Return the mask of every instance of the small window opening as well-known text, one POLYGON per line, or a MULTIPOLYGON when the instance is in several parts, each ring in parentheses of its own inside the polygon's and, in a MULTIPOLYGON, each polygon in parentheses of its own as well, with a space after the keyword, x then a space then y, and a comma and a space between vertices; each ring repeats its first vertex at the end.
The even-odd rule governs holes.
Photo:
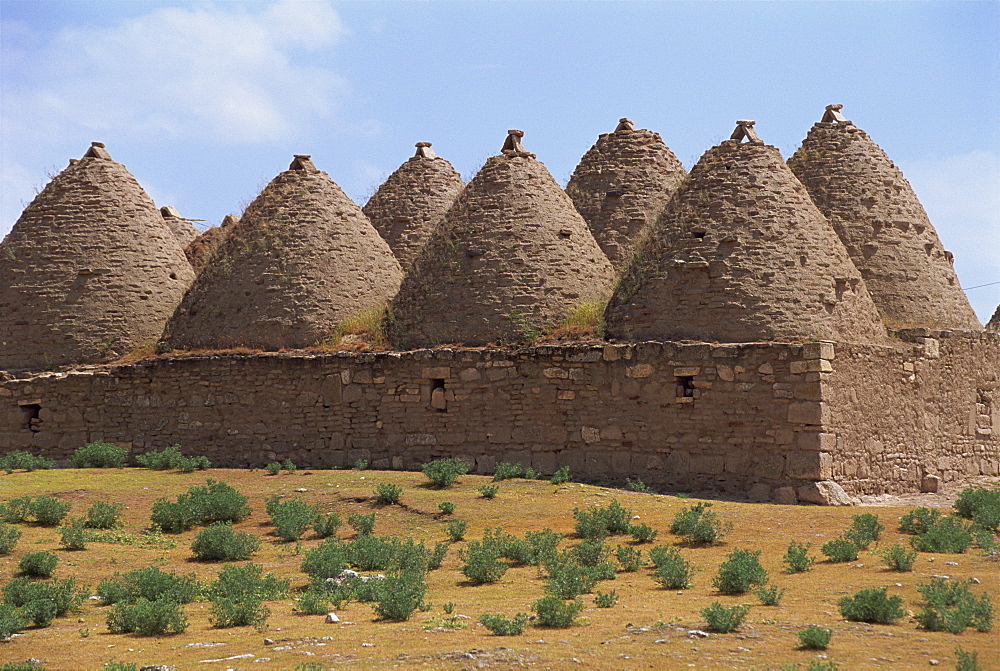
POLYGON ((676 397, 680 398, 685 397, 693 397, 695 388, 693 383, 694 381, 694 376, 677 376, 676 397))
POLYGON ((691 231, 692 238, 704 239, 708 231, 704 229, 695 229, 691 231))
POLYGON ((38 404, 27 404, 20 406, 23 416, 23 428, 30 430, 32 432, 39 432, 41 429, 41 421, 39 417, 41 406, 38 404))
POLYGON ((447 412, 447 402, 445 394, 445 379, 430 379, 431 397, 431 407, 438 412, 447 412))

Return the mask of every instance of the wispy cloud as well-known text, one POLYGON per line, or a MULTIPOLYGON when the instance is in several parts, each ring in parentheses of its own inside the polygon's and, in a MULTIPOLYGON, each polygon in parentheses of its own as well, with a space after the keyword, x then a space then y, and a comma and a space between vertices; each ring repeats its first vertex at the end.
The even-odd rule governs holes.
POLYGON ((200 135, 230 142, 280 141, 294 136, 298 127, 329 116, 346 82, 328 69, 301 63, 295 53, 330 48, 346 32, 340 18, 328 3, 286 0, 252 10, 238 3, 179 8, 161 8, 109 27, 64 29, 45 43, 17 48, 32 42, 20 27, 14 30, 15 43, 5 46, 5 71, 18 75, 9 83, 4 112, 9 131, 32 134, 62 134, 75 131, 111 132, 120 137, 200 135))

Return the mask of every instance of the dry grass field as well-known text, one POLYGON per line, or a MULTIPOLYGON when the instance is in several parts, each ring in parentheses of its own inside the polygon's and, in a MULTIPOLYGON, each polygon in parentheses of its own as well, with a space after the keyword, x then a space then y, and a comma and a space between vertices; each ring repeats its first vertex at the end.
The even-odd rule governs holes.
MULTIPOLYGON (((361 471, 301 471, 270 476, 265 472, 216 469, 188 474, 131 469, 68 469, 0 474, 0 502, 19 496, 48 494, 74 505, 69 517, 82 515, 95 500, 124 502, 124 531, 137 540, 150 522, 150 507, 159 496, 172 498, 210 477, 228 483, 247 496, 254 513, 235 526, 260 536, 263 545, 251 561, 292 582, 291 598, 268 603, 271 613, 265 632, 249 627, 215 629, 210 622, 207 601, 183 606, 190 625, 182 634, 147 637, 109 633, 105 618, 110 607, 93 600, 44 629, 29 628, 0 645, 0 663, 37 658, 50 670, 100 670, 108 660, 173 666, 179 669, 292 669, 301 664, 379 669, 419 666, 427 668, 652 669, 776 669, 797 664, 805 670, 812 661, 834 662, 842 669, 956 668, 956 647, 977 652, 981 669, 1000 669, 1000 635, 968 629, 960 635, 919 629, 912 617, 921 599, 916 586, 936 575, 978 579, 973 592, 986 593, 1000 606, 1000 564, 973 547, 963 554, 920 554, 911 573, 890 572, 872 550, 910 541, 898 528, 898 520, 910 507, 833 508, 714 502, 711 509, 734 528, 720 545, 686 547, 669 530, 674 515, 697 500, 681 496, 646 494, 580 484, 518 479, 500 481, 496 499, 483 499, 476 490, 492 478, 465 474, 452 489, 432 489, 422 473, 361 471), (614 499, 660 533, 653 544, 636 545, 645 552, 654 545, 677 546, 696 569, 691 590, 660 589, 647 566, 598 585, 598 591, 616 590, 619 602, 611 608, 594 608, 594 594, 582 595, 587 608, 570 628, 527 627, 522 636, 497 637, 477 622, 482 613, 525 614, 544 593, 544 575, 538 566, 514 566, 495 584, 470 586, 461 572, 460 550, 490 526, 521 537, 528 531, 548 528, 565 535, 559 548, 575 545, 573 509, 607 505, 614 499), (308 532, 299 543, 286 543, 273 536, 264 501, 273 494, 295 496, 345 518, 352 513, 377 513, 376 536, 397 535, 433 544, 446 539, 449 519, 467 521, 466 540, 453 543, 441 567, 428 573, 427 609, 402 622, 377 621, 370 605, 353 601, 337 612, 340 624, 325 624, 323 615, 302 615, 295 611, 295 595, 309 583, 299 566, 307 550, 323 542, 308 532), (850 527, 852 514, 876 513, 886 528, 881 539, 854 562, 835 564, 819 561, 805 573, 785 574, 782 558, 790 541, 811 543, 811 555, 823 560, 818 548, 850 527), (755 595, 721 596, 711 585, 720 564, 735 548, 758 550, 771 583, 787 590, 778 606, 762 606, 755 595), (886 587, 903 598, 907 616, 892 626, 845 621, 838 612, 837 600, 865 587, 886 587), (708 628, 699 611, 715 600, 727 605, 753 604, 743 625, 733 633, 690 634, 708 628), (834 631, 826 652, 798 650, 796 632, 812 623, 834 631), (402 486, 401 505, 373 506, 373 488, 381 482, 402 486), (452 516, 441 515, 437 505, 446 499, 457 506, 452 516), (442 608, 450 603, 454 608, 452 618, 442 608)), ((0 557, 0 587, 15 576, 19 559, 26 553, 49 549, 60 557, 55 578, 73 577, 91 590, 113 573, 151 566, 180 573, 195 573, 205 582, 215 577, 222 564, 194 561, 190 546, 199 529, 169 536, 154 545, 90 542, 83 551, 61 550, 58 530, 22 523, 23 536, 12 554, 0 557)), ((609 538, 610 545, 635 544, 628 535, 609 538)), ((337 535, 348 540, 355 534, 345 523, 337 535)))

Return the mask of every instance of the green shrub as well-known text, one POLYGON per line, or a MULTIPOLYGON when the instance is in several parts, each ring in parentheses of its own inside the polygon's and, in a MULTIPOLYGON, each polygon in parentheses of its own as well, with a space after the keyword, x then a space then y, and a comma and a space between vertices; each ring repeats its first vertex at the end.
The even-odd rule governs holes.
POLYGON ((379 538, 367 535, 360 535, 347 546, 349 562, 358 569, 366 571, 377 570, 387 570, 392 568, 422 570, 426 569, 429 558, 429 553, 422 543, 417 543, 410 539, 402 540, 396 537, 379 538))
POLYGON ((23 451, 15 451, 5 454, 0 460, 0 470, 4 470, 9 474, 15 470, 22 469, 28 471, 53 469, 55 465, 54 461, 41 456, 37 456, 23 451))
POLYGON ((325 515, 317 514, 313 523, 313 529, 317 536, 321 538, 328 538, 334 536, 341 526, 341 520, 339 514, 332 512, 325 515))
POLYGON ((0 505, 0 518, 4 522, 12 524, 17 524, 25 522, 31 515, 31 506, 32 498, 29 496, 24 496, 11 499, 0 505))
POLYGON ((956 671, 981 671, 981 667, 978 663, 978 652, 966 652, 959 646, 955 648, 956 658, 956 671))
POLYGON ((843 539, 835 539, 824 544, 821 548, 821 552, 828 557, 831 563, 844 563, 858 560, 859 547, 851 541, 843 539))
POLYGON ((494 499, 498 492, 500 486, 493 484, 484 485, 477 488, 477 492, 485 499, 494 499))
POLYGON ((509 568, 509 564, 500 560, 500 550, 495 545, 476 541, 470 541, 460 554, 465 563, 461 570, 463 575, 474 584, 491 584, 497 582, 509 568))
POLYGON ((877 551, 876 554, 881 557, 887 564, 890 570, 901 572, 907 572, 911 571, 917 556, 916 552, 907 549, 897 544, 895 544, 890 547, 882 551, 877 551))
POLYGON ((319 615, 329 613, 331 606, 330 595, 326 589, 310 586, 296 602, 296 610, 305 614, 314 615, 319 615))
POLYGON ((898 596, 887 596, 887 587, 862 589, 851 596, 842 597, 837 603, 841 614, 847 620, 881 624, 892 624, 905 615, 901 607, 902 603, 902 598, 898 596))
POLYGON ((634 524, 630 525, 629 532, 633 539, 640 543, 650 543, 654 541, 659 532, 643 522, 642 524, 634 524))
POLYGON ((550 479, 550 483, 557 485, 565 484, 570 481, 570 470, 569 466, 562 466, 554 472, 550 479))
POLYGON ((539 480, 544 479, 544 475, 540 472, 530 467, 525 470, 524 478, 530 480, 539 480))
POLYGON ((575 533, 582 538, 602 538, 614 535, 624 535, 630 532, 632 511, 621 506, 616 500, 614 500, 606 507, 591 506, 588 510, 574 509, 573 513, 576 520, 575 525, 575 533))
POLYGON ((111 660, 102 667, 102 671, 138 671, 138 667, 136 663, 117 661, 119 660, 111 660))
POLYGON ((447 515, 453 514, 456 508, 455 504, 451 502, 447 501, 443 501, 438 504, 438 507, 442 514, 447 515))
POLYGON ((826 629, 816 626, 810 626, 796 633, 799 640, 799 648, 805 650, 826 650, 832 637, 832 630, 826 629))
POLYGON ((984 593, 978 598, 969 591, 971 580, 951 582, 942 578, 931 578, 930 583, 920 584, 916 588, 923 598, 920 611, 915 617, 920 626, 931 631, 947 631, 954 634, 961 634, 970 625, 981 632, 988 632, 992 626, 992 605, 988 594, 984 593))
POLYGON ((750 551, 739 549, 735 549, 720 566, 717 576, 713 580, 713 584, 722 594, 744 594, 753 586, 766 584, 768 580, 767 574, 759 562, 760 551, 750 551))
POLYGON ((8 639, 14 634, 26 628, 29 624, 28 620, 19 609, 12 605, 4 603, 0 603, 0 640, 4 640, 8 639))
POLYGON ((911 539, 911 545, 919 552, 947 553, 960 554, 964 552, 972 542, 971 525, 965 524, 959 517, 944 517, 938 520, 925 531, 911 539))
POLYGON ((572 556, 583 566, 596 566, 606 561, 610 553, 610 549, 604 544, 603 539, 585 539, 571 549, 572 556))
POLYGON ((754 592, 764 606, 777 606, 785 593, 785 589, 780 589, 774 585, 769 586, 761 586, 755 589, 754 592))
POLYGON ((147 567, 116 575, 101 582, 96 589, 96 594, 105 604, 126 603, 134 604, 140 599, 151 601, 171 601, 182 604, 189 603, 197 599, 201 589, 195 574, 180 575, 165 572, 157 567, 147 567))
POLYGON ((297 471, 297 466, 293 463, 291 459, 287 459, 282 463, 282 467, 287 473, 292 473, 297 471))
POLYGON ((496 464, 493 479, 496 482, 520 477, 523 473, 523 469, 521 465, 507 462, 501 462, 496 464))
POLYGON ((111 503, 103 501, 96 501, 91 506, 86 513, 83 522, 84 527, 94 529, 113 529, 121 526, 120 518, 121 512, 124 507, 122 503, 111 503))
POLYGON ((189 530, 198 524, 197 516, 187 500, 172 502, 165 498, 159 498, 153 502, 151 514, 151 522, 162 531, 168 533, 179 533, 189 530))
POLYGON ((427 566, 428 570, 435 570, 440 567, 448 551, 448 544, 445 542, 439 542, 434 545, 427 562, 427 566))
POLYGON ((691 564, 681 556, 678 549, 666 546, 659 546, 650 550, 649 556, 655 567, 653 574, 654 579, 661 584, 662 588, 675 590, 680 589, 689 589, 691 585, 691 578, 693 571, 691 564))
POLYGON ((136 633, 142 636, 151 636, 169 633, 182 633, 187 629, 188 623, 180 605, 172 601, 152 601, 142 598, 133 603, 121 603, 114 605, 107 615, 106 623, 110 633, 136 633))
POLYGON ((69 460, 76 468, 92 467, 97 468, 122 468, 128 455, 127 450, 117 445, 108 442, 98 441, 86 445, 76 450, 69 460))
POLYGON ((738 629, 751 607, 748 603, 727 608, 723 606, 718 602, 713 602, 710 606, 701 610, 700 613, 708 624, 709 630, 721 633, 728 633, 738 629))
POLYGON ((44 665, 38 664, 33 660, 30 659, 22 663, 14 663, 16 662, 5 663, 0 667, 0 671, 44 671, 44 665))
POLYGON ((58 563, 58 558, 54 553, 46 551, 39 551, 24 554, 18 564, 18 571, 23 575, 32 577, 49 578, 55 570, 58 563))
POLYGON ((443 488, 450 487, 455 484, 459 476, 468 473, 469 467, 466 462, 456 457, 434 460, 423 465, 422 471, 428 478, 434 487, 443 488))
POLYGON ((206 561, 231 561, 249 559, 260 547, 260 540, 251 533, 234 529, 227 522, 215 522, 199 532, 191 546, 192 551, 198 559, 206 561))
POLYGON ((788 567, 784 570, 788 573, 798 573, 807 571, 814 563, 814 559, 808 555, 808 549, 811 544, 803 544, 791 541, 783 558, 783 560, 788 567))
POLYGON ((937 522, 941 518, 941 514, 940 510, 923 507, 918 507, 903 515, 900 519, 900 528, 903 532, 911 534, 918 534, 923 533, 937 522))
POLYGON ((618 597, 617 592, 613 590, 607 593, 603 593, 598 590, 595 595, 595 605, 599 608, 611 608, 617 603, 618 597))
POLYGON ((628 572, 636 572, 642 565, 642 555, 641 551, 629 546, 618 546, 615 551, 615 556, 623 571, 628 572))
POLYGON ((290 583, 287 579, 280 579, 276 575, 269 573, 265 576, 261 565, 253 563, 249 563, 241 565, 226 564, 219 573, 216 580, 207 588, 206 593, 211 600, 227 598, 239 601, 254 599, 269 601, 280 599, 287 597, 290 583))
POLYGON ((275 533, 282 539, 289 542, 298 541, 308 528, 315 525, 318 516, 315 510, 298 497, 292 498, 283 502, 275 495, 268 498, 266 505, 266 509, 275 528, 275 533))
POLYGON ((377 485, 374 491, 376 504, 382 506, 397 504, 402 493, 402 488, 397 485, 389 483, 382 483, 377 485))
POLYGON ((376 516, 374 512, 366 515, 358 514, 353 514, 348 517, 348 525, 354 530, 357 535, 372 535, 376 524, 376 516))
POLYGON ((239 522, 251 513, 246 497, 224 482, 218 482, 210 478, 204 486, 195 486, 177 497, 177 501, 172 503, 166 499, 159 499, 154 502, 151 517, 153 523, 165 532, 178 533, 199 525, 206 525, 216 522, 239 522))
POLYGON ((210 461, 205 456, 191 457, 185 457, 181 452, 180 445, 175 444, 166 448, 159 452, 151 451, 134 457, 139 466, 153 470, 170 470, 174 469, 189 472, 196 470, 204 470, 210 467, 210 461))
POLYGON ((1000 526, 1000 487, 984 488, 977 488, 971 487, 963 490, 959 495, 954 505, 956 510, 961 517, 972 520, 977 524, 993 531, 997 531, 1000 526))
POLYGON ((683 537, 689 544, 710 544, 718 542, 732 530, 732 524, 719 521, 715 513, 709 510, 711 503, 699 503, 694 506, 685 508, 675 516, 670 529, 671 533, 683 537))
POLYGON ((532 604, 532 608, 538 616, 538 622, 540 626, 559 628, 570 627, 584 607, 582 602, 577 600, 565 601, 554 596, 546 596, 532 604))
POLYGON ((83 518, 77 518, 70 521, 68 525, 59 528, 62 548, 71 551, 85 550, 86 546, 85 521, 83 518))
POLYGON ((353 467, 354 470, 367 470, 369 464, 368 460, 363 459, 359 459, 354 462, 353 467))
POLYGON ((212 600, 210 619, 215 628, 230 628, 244 626, 253 626, 259 630, 264 630, 270 611, 259 598, 249 598, 245 600, 237 600, 225 597, 220 597, 212 600))
POLYGON ((598 579, 596 572, 578 563, 567 555, 550 558, 545 564, 547 576, 545 580, 545 593, 562 600, 575 598, 581 594, 588 593, 592 591, 598 579))
POLYGON ((634 480, 626 477, 626 485, 629 490, 640 493, 652 493, 652 491, 641 479, 637 478, 634 480))
POLYGON ((268 475, 275 476, 279 474, 281 470, 281 464, 278 462, 269 462, 265 468, 268 474, 268 475))
POLYGON ((482 614, 478 621, 492 633, 499 636, 513 636, 522 635, 526 624, 529 618, 527 614, 518 612, 514 617, 509 619, 497 614, 482 614))
POLYGON ((884 528, 876 515, 869 513, 852 515, 852 526, 844 533, 843 538, 852 542, 861 549, 865 549, 879 538, 884 528))
POLYGON ((314 579, 324 580, 337 577, 349 564, 348 549, 347 545, 335 538, 330 538, 307 552, 300 568, 314 579))
POLYGON ((71 504, 67 502, 63 502, 48 496, 39 496, 32 499, 29 507, 31 514, 40 525, 53 527, 59 525, 66 516, 71 508, 71 504))
POLYGON ((422 605, 427 586, 421 571, 402 571, 397 574, 388 576, 383 580, 378 581, 377 599, 371 605, 380 619, 395 621, 408 621, 415 610, 422 605))
POLYGON ((12 579, 3 588, 3 600, 6 604, 21 609, 24 616, 40 626, 48 626, 53 617, 60 617, 73 610, 77 610, 85 599, 89 596, 86 590, 77 590, 75 579, 47 581, 36 581, 23 577, 12 579))
POLYGON ((22 534, 21 530, 13 526, 5 524, 0 524, 0 555, 4 555, 11 554, 16 546, 22 534))
POLYGON ((450 541, 457 542, 463 540, 465 532, 467 528, 467 522, 460 520, 453 520, 448 523, 447 530, 450 541))

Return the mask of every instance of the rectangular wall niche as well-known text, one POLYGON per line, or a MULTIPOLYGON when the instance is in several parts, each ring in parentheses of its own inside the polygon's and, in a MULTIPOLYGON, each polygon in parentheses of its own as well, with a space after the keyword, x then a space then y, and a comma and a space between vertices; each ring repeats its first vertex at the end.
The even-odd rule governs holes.
POLYGON ((431 387, 431 407, 438 412, 447 412, 447 402, 445 394, 445 379, 437 378, 430 379, 431 387))

